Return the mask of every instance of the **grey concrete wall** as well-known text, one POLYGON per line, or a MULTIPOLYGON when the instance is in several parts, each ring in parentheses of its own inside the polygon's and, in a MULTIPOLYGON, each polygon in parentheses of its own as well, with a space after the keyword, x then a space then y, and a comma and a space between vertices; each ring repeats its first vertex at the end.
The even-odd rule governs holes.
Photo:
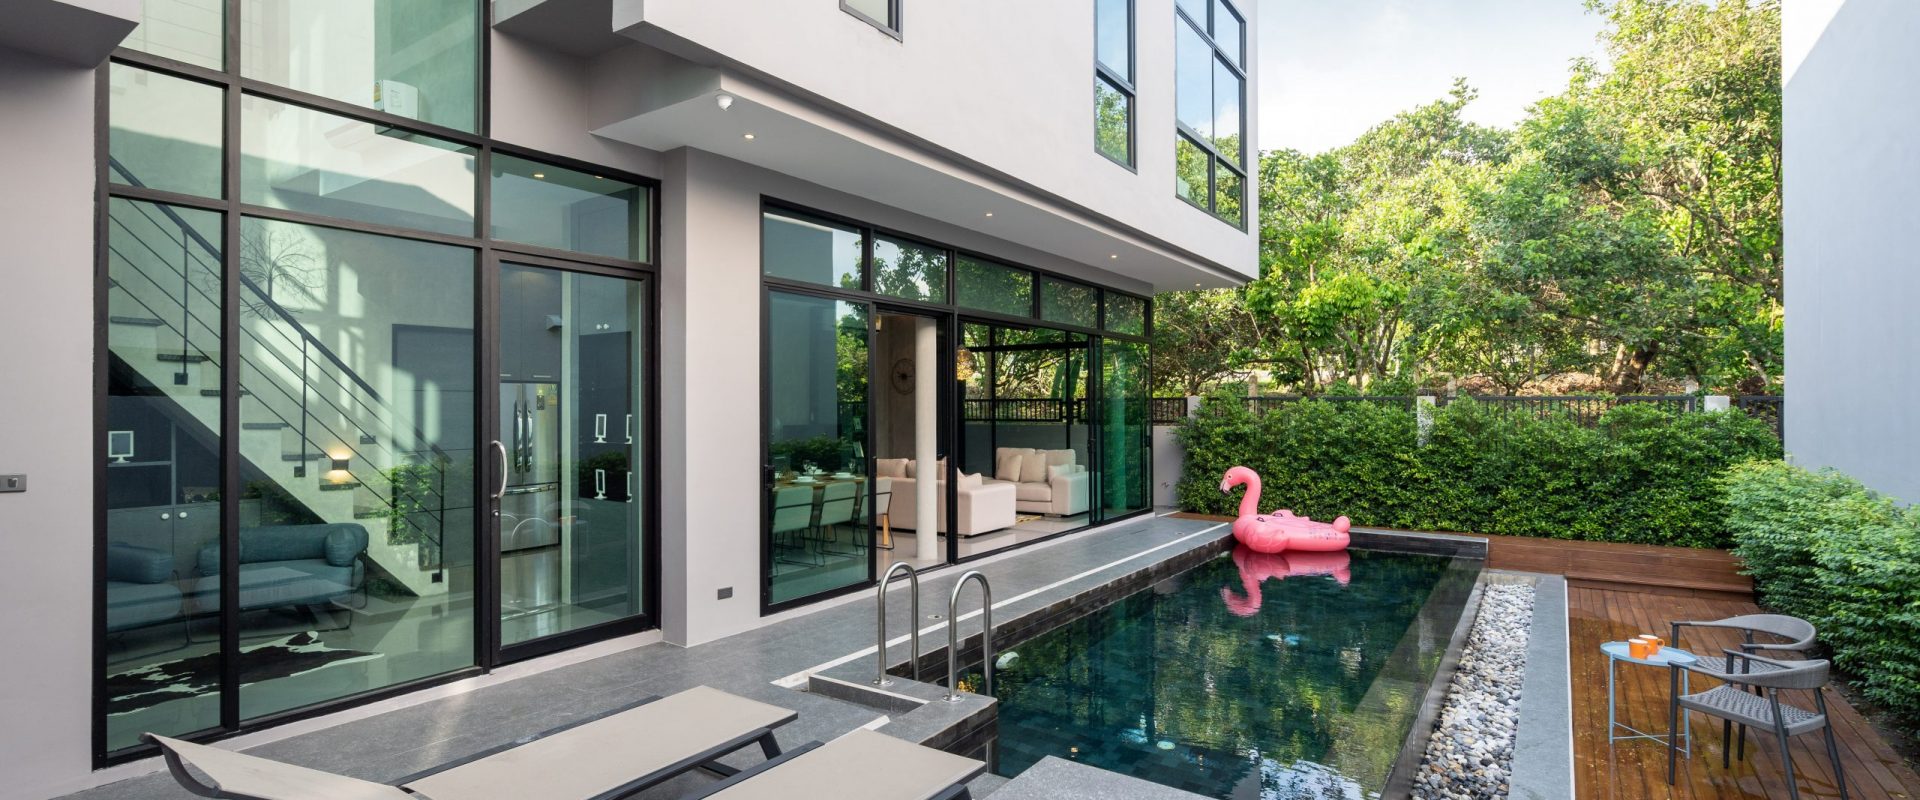
MULTIPOLYGON (((613 27, 650 26, 682 41, 682 49, 717 53, 717 59, 813 98, 1063 198, 1253 278, 1258 266, 1257 222, 1240 231, 1188 205, 1174 195, 1175 0, 1135 0, 1137 171, 1118 166, 1095 151, 1093 144, 1094 3, 1018 0, 906 3, 903 36, 898 40, 843 12, 832 1, 730 0, 726 13, 714 13, 710 0, 615 0, 613 27)), ((1244 110, 1247 142, 1257 142, 1258 76, 1250 69, 1244 110)), ((1247 20, 1248 64, 1256 63, 1258 2, 1242 0, 1234 4, 1247 20)), ((1249 153, 1249 197, 1257 197, 1258 176, 1249 153)))
POLYGON ((1786 4, 1783 17, 1786 61, 1784 141, 1785 331, 1788 453, 1801 466, 1839 468, 1878 490, 1911 502, 1920 499, 1920 340, 1920 261, 1913 234, 1920 229, 1920 151, 1913 146, 1913 131, 1920 126, 1920 48, 1913 47, 1912 33, 1920 28, 1920 5, 1907 0, 1805 0, 1786 4))
POLYGON ((0 369, 13 378, 0 393, 0 473, 27 473, 28 492, 0 495, 0 564, 9 565, 0 589, 0 638, 10 653, 0 679, 0 799, 44 798, 78 786, 90 769, 92 642, 92 443, 94 191, 93 70, 0 47, 0 175, 7 176, 0 197, 0 238, 9 244, 0 266, 0 369))
POLYGON ((1174 426, 1155 425, 1152 432, 1153 474, 1152 503, 1157 507, 1178 507, 1176 487, 1182 476, 1185 453, 1184 448, 1177 439, 1174 426))

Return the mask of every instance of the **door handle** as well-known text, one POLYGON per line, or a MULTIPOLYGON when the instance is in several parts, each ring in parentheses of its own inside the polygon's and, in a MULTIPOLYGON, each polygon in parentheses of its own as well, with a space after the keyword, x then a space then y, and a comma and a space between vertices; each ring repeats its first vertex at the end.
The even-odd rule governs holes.
POLYGON ((505 446, 498 440, 491 441, 492 447, 498 451, 500 458, 500 469, 498 484, 496 490, 492 495, 492 499, 497 500, 503 497, 507 482, 507 454, 505 446))

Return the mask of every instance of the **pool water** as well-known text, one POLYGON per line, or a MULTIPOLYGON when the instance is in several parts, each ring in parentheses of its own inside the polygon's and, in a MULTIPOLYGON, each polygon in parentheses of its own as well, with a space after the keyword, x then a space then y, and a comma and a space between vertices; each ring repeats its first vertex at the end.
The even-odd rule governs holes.
POLYGON ((1011 778, 1049 754, 1215 798, 1358 798, 1379 796, 1404 743, 1470 593, 1480 561, 1360 550, 1345 553, 1262 555, 1242 548, 997 654, 998 734, 992 749, 994 772, 1011 778))

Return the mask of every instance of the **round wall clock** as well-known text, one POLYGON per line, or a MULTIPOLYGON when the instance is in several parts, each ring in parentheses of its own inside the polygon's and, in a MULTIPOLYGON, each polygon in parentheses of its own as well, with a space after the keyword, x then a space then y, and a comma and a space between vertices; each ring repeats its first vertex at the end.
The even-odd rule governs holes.
POLYGON ((894 390, 901 394, 910 394, 914 392, 915 386, 915 361, 910 358, 901 358, 892 366, 891 379, 894 390))

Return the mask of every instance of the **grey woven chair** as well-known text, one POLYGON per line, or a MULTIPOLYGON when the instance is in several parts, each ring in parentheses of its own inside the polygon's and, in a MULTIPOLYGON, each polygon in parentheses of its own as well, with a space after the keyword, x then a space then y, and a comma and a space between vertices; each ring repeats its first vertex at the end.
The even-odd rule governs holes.
MULTIPOLYGON (((1790 736, 1822 731, 1842 800, 1848 797, 1843 769, 1824 697, 1820 690, 1827 683, 1830 665, 1827 660, 1779 661, 1727 648, 1715 661, 1732 667, 1731 671, 1713 670, 1696 663, 1670 665, 1670 707, 1668 784, 1674 785, 1679 748, 1678 732, 1682 712, 1696 711, 1723 719, 1723 723, 1754 727, 1772 731, 1777 740, 1791 798, 1798 800, 1799 796, 1789 744, 1790 736), (1705 691, 1681 696, 1681 670, 1709 676, 1725 683, 1705 691), (1816 708, 1814 712, 1781 702, 1779 694, 1782 689, 1812 690, 1816 708), (1760 690, 1757 695, 1741 687, 1760 690)), ((1727 727, 1723 724, 1723 749, 1731 743, 1726 741, 1727 727)))
MULTIPOLYGON (((1810 623, 1797 617, 1773 614, 1750 614, 1709 621, 1677 621, 1671 623, 1671 636, 1667 643, 1679 648, 1683 627, 1710 628, 1741 631, 1742 637, 1741 650, 1748 653, 1764 650, 1774 652, 1803 652, 1813 646, 1817 637, 1816 628, 1810 623), (1764 642, 1754 639, 1758 632, 1784 641, 1764 642)), ((1700 654, 1695 666, 1712 671, 1730 673, 1775 671, 1771 662, 1753 661, 1730 663, 1726 657, 1700 654)), ((1738 731, 1737 754, 1743 761, 1747 736, 1747 725, 1741 724, 1738 731)), ((1723 767, 1730 767, 1736 749, 1723 750, 1723 767)), ((1731 735, 1733 722, 1723 720, 1723 740, 1731 735)))

